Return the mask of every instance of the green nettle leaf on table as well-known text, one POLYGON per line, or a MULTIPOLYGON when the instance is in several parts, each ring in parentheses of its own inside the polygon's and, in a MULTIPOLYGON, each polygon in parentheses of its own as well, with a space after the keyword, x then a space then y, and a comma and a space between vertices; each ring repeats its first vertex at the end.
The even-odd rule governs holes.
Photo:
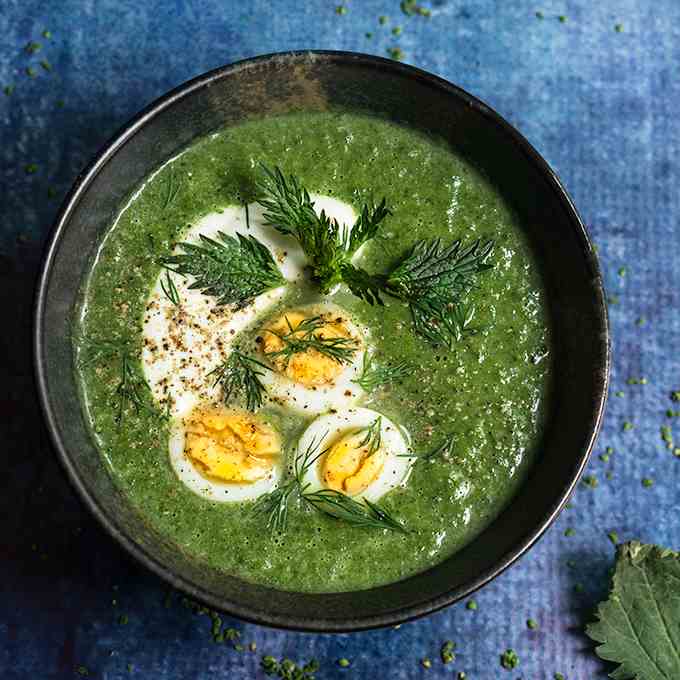
POLYGON ((597 622, 590 624, 586 631, 589 637, 601 644, 595 649, 599 657, 619 665, 609 676, 615 680, 680 680, 680 554, 671 550, 635 542, 619 545, 616 567, 608 600, 600 604, 596 612, 597 622))

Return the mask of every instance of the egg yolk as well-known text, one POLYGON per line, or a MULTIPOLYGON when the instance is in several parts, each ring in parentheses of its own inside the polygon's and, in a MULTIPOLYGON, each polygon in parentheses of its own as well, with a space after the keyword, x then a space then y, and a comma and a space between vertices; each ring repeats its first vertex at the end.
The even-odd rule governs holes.
POLYGON ((363 492, 369 485, 377 479, 381 472, 388 456, 382 447, 372 453, 366 438, 366 430, 362 429, 343 436, 332 445, 326 455, 323 462, 323 479, 328 488, 348 494, 353 495, 363 492))
POLYGON ((185 453, 191 460, 206 476, 227 482, 252 483, 267 476, 272 470, 274 457, 280 454, 280 438, 274 430, 251 413, 221 409, 212 409, 195 411, 185 426, 185 453))
MULTIPOLYGON (((287 354, 277 354, 291 344, 281 336, 294 341, 309 335, 308 330, 297 330, 301 323, 310 318, 311 314, 306 314, 299 311, 292 311, 285 314, 262 330, 261 350, 277 370, 296 382, 308 387, 315 387, 331 384, 339 377, 343 370, 343 364, 311 347, 302 351, 287 354)), ((337 315, 326 314, 320 315, 325 323, 310 333, 316 338, 345 338, 355 340, 348 328, 344 319, 337 315)))

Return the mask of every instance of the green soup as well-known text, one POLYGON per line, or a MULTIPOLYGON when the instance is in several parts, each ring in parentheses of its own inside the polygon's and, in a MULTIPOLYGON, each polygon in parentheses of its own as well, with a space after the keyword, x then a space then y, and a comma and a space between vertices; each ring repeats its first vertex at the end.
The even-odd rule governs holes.
MULTIPOLYGON (((537 263, 515 214, 487 179, 440 141, 378 119, 343 113, 318 113, 274 117, 233 127, 197 142, 150 177, 126 203, 101 246, 85 286, 74 346, 85 412, 100 452, 114 479, 146 521, 194 559, 248 581, 286 590, 317 592, 356 590, 397 581, 438 563, 468 543, 498 515, 523 483, 540 447, 549 389, 550 349, 547 304, 537 263), (452 456, 416 461, 407 482, 380 499, 380 505, 407 528, 407 533, 352 526, 314 511, 297 501, 291 503, 285 532, 268 532, 264 517, 252 513, 252 503, 218 503, 201 498, 182 484, 172 469, 168 453, 169 426, 154 407, 150 394, 140 387, 141 408, 120 398, 121 360, 111 347, 126 345, 127 370, 141 375, 142 324, 149 293, 160 272, 159 258, 169 255, 188 227, 207 214, 252 199, 259 161, 295 174, 310 191, 347 201, 358 212, 364 203, 386 197, 393 214, 385 220, 379 237, 369 242, 361 252, 360 265, 370 271, 383 271, 404 257, 416 240, 441 236, 444 242, 494 239, 493 269, 481 275, 466 301, 475 308, 474 326, 478 331, 447 348, 433 346, 413 333, 407 307, 388 298, 384 307, 368 305, 342 287, 329 298, 371 331, 372 350, 381 363, 409 362, 410 372, 398 381, 368 394, 361 404, 382 413, 409 433, 415 453, 426 453, 451 434, 455 435, 452 456)), ((313 418, 288 413, 269 402, 260 411, 282 433, 284 454, 290 464, 297 438, 313 418)), ((291 287, 277 304, 280 309, 321 298, 307 287, 291 287)))

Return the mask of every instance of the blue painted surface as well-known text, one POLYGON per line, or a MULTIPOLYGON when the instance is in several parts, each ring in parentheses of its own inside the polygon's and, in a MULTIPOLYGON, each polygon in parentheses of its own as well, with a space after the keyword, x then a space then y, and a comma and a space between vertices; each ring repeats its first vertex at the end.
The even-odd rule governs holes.
POLYGON ((403 16, 397 0, 346 0, 347 14, 335 14, 340 0, 175 1, 76 0, 3 0, 0 9, 0 85, 16 85, 11 97, 0 94, 0 303, 4 321, 0 339, 3 389, 0 398, 4 474, 0 494, 0 676, 5 680, 74 678, 81 664, 96 679, 260 678, 260 653, 321 661, 320 678, 447 678, 464 669, 470 679, 550 680, 557 671, 572 680, 606 677, 581 630, 593 606, 605 592, 614 551, 606 532, 680 548, 680 458, 674 458, 660 438, 660 426, 670 423, 680 443, 680 419, 666 419, 670 391, 680 389, 680 247, 679 212, 680 82, 680 4, 675 0, 604 0, 432 1, 432 19, 403 16), (287 634, 233 621, 245 643, 257 642, 255 654, 212 643, 208 618, 190 614, 175 598, 165 607, 165 586, 125 557, 84 512, 50 454, 32 391, 28 342, 32 285, 42 244, 58 204, 82 166, 113 132, 143 105, 184 80, 219 65, 256 54, 296 48, 347 49, 384 55, 390 46, 401 46, 407 61, 449 79, 481 97, 517 126, 552 164, 572 194, 599 248, 610 294, 620 297, 610 308, 614 339, 612 394, 597 453, 610 446, 616 450, 606 464, 595 455, 588 471, 599 478, 598 488, 579 487, 572 504, 533 551, 477 595, 478 609, 470 612, 463 604, 399 629, 338 636, 287 634), (458 642, 458 660, 445 668, 438 660, 439 646, 448 637, 458 642), (512 646, 522 659, 513 673, 499 667, 499 654, 512 646), (23 48, 30 39, 43 44, 32 57, 23 48), (628 377, 647 377, 647 385, 626 385, 628 377), (538 632, 526 630, 528 616, 541 623, 538 632), (342 656, 351 660, 351 668, 341 670, 335 663, 342 656), (434 660, 428 671, 419 664, 424 656, 434 660), (641 486, 643 476, 655 479, 651 489, 641 486), (45 57, 53 66, 49 73, 38 64, 45 57), (399 38, 390 32, 397 24, 404 28, 399 38), (391 17, 385 26, 378 24, 379 14, 391 17), (636 427, 623 433, 625 419, 636 427))

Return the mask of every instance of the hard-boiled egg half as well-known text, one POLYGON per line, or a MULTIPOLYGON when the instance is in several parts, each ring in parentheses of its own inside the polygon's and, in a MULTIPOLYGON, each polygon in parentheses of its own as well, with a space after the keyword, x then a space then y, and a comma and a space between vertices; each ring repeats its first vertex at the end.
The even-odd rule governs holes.
POLYGON ((355 381, 360 377, 367 333, 351 321, 347 313, 335 305, 325 304, 285 311, 266 322, 260 331, 257 340, 263 358, 273 370, 265 372, 261 379, 266 386, 271 399, 291 409, 311 415, 323 413, 332 409, 348 408, 363 395, 363 390, 355 381), (305 343, 296 349, 303 351, 290 352, 291 348, 295 348, 295 343, 305 343))
POLYGON ((365 498, 373 503, 393 489, 402 485, 407 481, 414 459, 410 454, 407 436, 388 418, 373 410, 365 408, 353 408, 321 416, 314 420, 299 439, 297 457, 310 456, 314 461, 306 470, 303 480, 308 486, 309 491, 332 489, 358 499, 365 498))
MULTIPOLYGON (((169 413, 171 420, 169 451, 171 463, 180 480, 193 491, 213 501, 239 501, 256 498, 276 486, 285 466, 277 432, 261 416, 227 408, 222 404, 221 390, 210 374, 229 357, 235 337, 280 300, 285 287, 265 292, 242 309, 216 305, 215 299, 191 287, 193 280, 162 269, 148 299, 143 319, 142 368, 153 395, 162 410, 169 413), (175 303, 166 293, 171 286, 176 290, 175 303)), ((302 281, 306 259, 296 240, 281 234, 265 223, 261 207, 254 203, 247 206, 232 206, 205 216, 190 227, 180 240, 198 244, 201 235, 215 239, 218 233, 252 235, 270 250, 288 284, 302 281)), ((280 388, 276 379, 269 381, 275 397, 289 403, 288 394, 295 395, 293 402, 307 407, 307 412, 314 414, 340 402, 335 398, 351 389, 353 399, 358 396, 357 387, 350 380, 358 374, 343 364, 343 373, 333 385, 299 388, 312 391, 308 394, 289 387, 280 388), (331 397, 320 398, 326 388, 331 397)), ((325 213, 350 229, 357 217, 350 205, 331 197, 312 195, 316 211, 325 213)), ((342 326, 359 339, 362 335, 348 322, 342 326)), ((278 362, 273 362, 271 373, 284 379, 285 370, 277 372, 278 362)))

